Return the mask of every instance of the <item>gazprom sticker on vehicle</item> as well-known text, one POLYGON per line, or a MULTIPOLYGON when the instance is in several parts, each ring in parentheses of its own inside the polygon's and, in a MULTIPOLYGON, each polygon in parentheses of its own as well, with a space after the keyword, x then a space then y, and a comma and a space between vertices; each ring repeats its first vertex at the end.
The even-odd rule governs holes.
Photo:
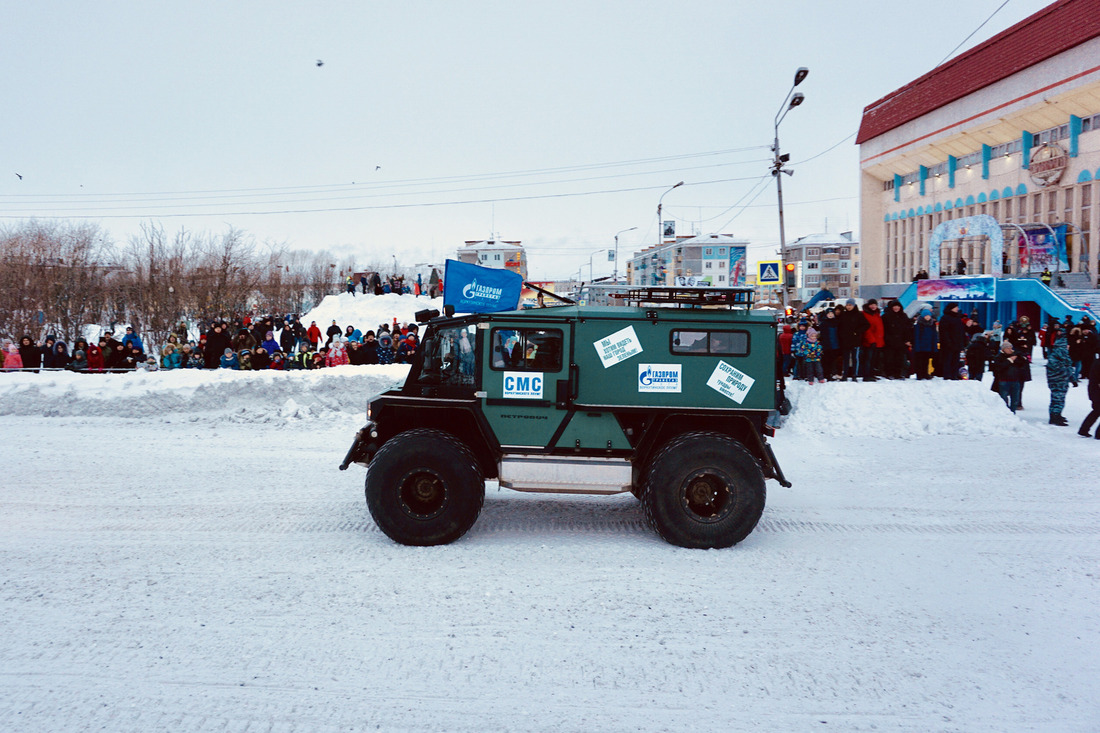
POLYGON ((642 348, 632 325, 626 327, 598 341, 593 344, 605 368, 612 366, 641 353, 642 348))
POLYGON ((639 393, 680 393, 682 368, 680 364, 639 364, 638 389, 639 393))
POLYGON ((739 404, 742 403, 755 381, 754 379, 724 361, 720 360, 706 384, 710 387, 739 404))
POLYGON ((517 399, 543 399, 543 374, 528 372, 503 372, 503 397, 517 399))

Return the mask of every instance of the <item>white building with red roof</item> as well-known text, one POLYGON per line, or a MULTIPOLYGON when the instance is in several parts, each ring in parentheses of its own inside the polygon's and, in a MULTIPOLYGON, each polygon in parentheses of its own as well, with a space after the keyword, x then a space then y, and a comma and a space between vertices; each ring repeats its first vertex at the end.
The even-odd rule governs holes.
POLYGON ((1069 287, 1092 287, 1096 281, 1100 199, 1100 0, 1060 0, 866 107, 857 139, 861 161, 861 288, 864 298, 889 294, 937 261, 931 251, 933 231, 946 221, 981 215, 992 216, 1004 234, 1004 256, 997 263, 987 236, 965 236, 936 244, 940 270, 954 272, 959 259, 966 261, 968 274, 1037 276, 1047 266, 1069 287), (1060 244, 1063 255, 1040 257, 1033 245, 1036 232, 1060 244))

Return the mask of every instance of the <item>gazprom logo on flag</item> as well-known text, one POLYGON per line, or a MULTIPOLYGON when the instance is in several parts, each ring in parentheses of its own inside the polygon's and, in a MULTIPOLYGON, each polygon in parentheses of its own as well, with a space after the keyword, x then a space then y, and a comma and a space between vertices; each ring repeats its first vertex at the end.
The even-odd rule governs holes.
POLYGON ((638 391, 644 393, 649 392, 680 393, 682 381, 682 366, 678 364, 639 364, 638 391))
POLYGON ((499 301, 503 293, 503 288, 479 285, 476 279, 471 282, 462 288, 463 297, 472 301, 477 301, 479 300, 494 304, 499 301))

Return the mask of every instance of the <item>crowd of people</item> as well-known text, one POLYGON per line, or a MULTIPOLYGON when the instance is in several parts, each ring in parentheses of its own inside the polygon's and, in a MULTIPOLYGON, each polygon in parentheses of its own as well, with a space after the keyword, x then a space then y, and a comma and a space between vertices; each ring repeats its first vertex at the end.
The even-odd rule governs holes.
POLYGON ((891 300, 883 313, 876 299, 868 300, 860 310, 852 298, 843 304, 817 313, 807 312, 783 325, 778 343, 784 376, 814 384, 829 381, 907 379, 981 380, 988 369, 993 376, 991 389, 999 394, 1012 412, 1022 409, 1022 391, 1031 376, 1032 353, 1038 344, 1046 360, 1046 378, 1051 391, 1049 424, 1068 425, 1062 414, 1068 389, 1088 380, 1093 409, 1078 431, 1085 436, 1100 416, 1100 346, 1095 323, 1085 315, 1075 324, 1068 315, 1063 321, 1052 319, 1037 330, 1026 315, 1004 327, 997 321, 988 329, 981 323, 976 310, 964 315, 958 303, 946 303, 938 320, 927 306, 914 318, 908 315, 898 300, 891 300))
POLYGON ((341 327, 334 320, 323 333, 314 320, 307 328, 295 314, 285 316, 241 317, 230 320, 216 319, 200 325, 198 339, 190 338, 191 331, 186 323, 181 323, 153 353, 147 353, 145 343, 130 325, 119 340, 111 330, 104 332, 96 344, 78 338, 71 346, 51 333, 38 343, 27 334, 17 344, 5 338, 0 353, 0 369, 7 371, 69 370, 79 372, 107 372, 184 369, 279 370, 312 369, 351 364, 410 363, 419 345, 418 324, 381 323, 376 329, 364 332, 352 325, 341 327))

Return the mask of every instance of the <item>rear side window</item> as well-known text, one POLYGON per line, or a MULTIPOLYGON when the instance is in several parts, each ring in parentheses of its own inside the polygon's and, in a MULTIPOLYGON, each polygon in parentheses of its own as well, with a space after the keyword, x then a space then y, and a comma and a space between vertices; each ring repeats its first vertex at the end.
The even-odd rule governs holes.
POLYGON ((746 356, 750 353, 749 334, 745 331, 721 330, 674 330, 671 334, 670 351, 675 354, 701 354, 731 356, 746 356))
POLYGON ((559 372, 562 368, 563 340, 563 331, 555 329, 533 329, 529 328, 507 329, 492 329, 491 336, 492 351, 491 368, 495 370, 549 372, 559 372))

